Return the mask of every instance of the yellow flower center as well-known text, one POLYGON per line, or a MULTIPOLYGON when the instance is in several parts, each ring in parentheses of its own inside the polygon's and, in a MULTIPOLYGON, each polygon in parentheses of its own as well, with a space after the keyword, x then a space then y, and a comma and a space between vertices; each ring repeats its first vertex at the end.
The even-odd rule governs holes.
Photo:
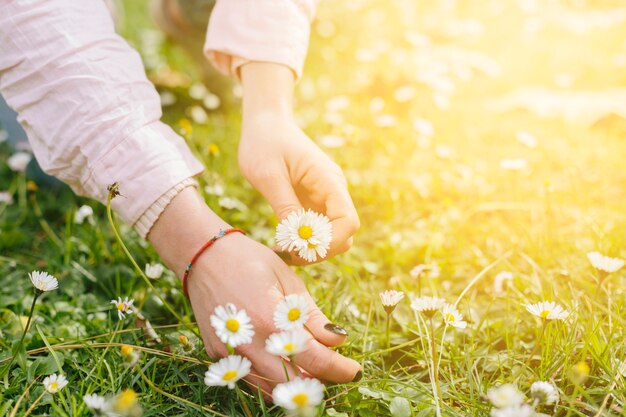
POLYGON ((229 331, 234 333, 238 331, 240 326, 239 322, 235 319, 231 318, 226 321, 226 327, 229 331))
POLYGON ((121 354, 124 356, 128 356, 132 354, 134 350, 131 346, 127 345, 123 345, 120 350, 121 350, 121 354))
POLYGON ((188 337, 184 335, 180 335, 179 338, 179 342, 184 345, 188 344, 188 337))
POLYGON ((542 312, 541 310, 540 316, 541 318, 546 319, 551 314, 551 310, 543 310, 542 312))
POLYGON ((288 352, 292 352, 294 350, 294 346, 293 343, 288 343, 284 345, 284 350, 288 352))
POLYGON ((303 239, 308 239, 312 237, 313 231, 311 227, 306 225, 302 226, 298 229, 298 235, 303 239))
POLYGON ((445 316, 445 321, 448 322, 454 322, 455 320, 455 316, 453 314, 449 313, 448 312, 445 316))
POLYGON ((223 374, 223 380, 227 381, 231 381, 232 380, 237 376, 237 372, 233 370, 230 370, 223 374))
POLYGON ((123 311, 127 308, 125 308, 125 304, 123 303, 120 303, 116 304, 116 306, 117 310, 122 311, 123 311))
POLYGON ((128 410, 135 405, 137 399, 137 395, 134 391, 130 389, 126 389, 119 395, 115 403, 115 409, 119 411, 123 411, 128 410))
POLYGON ((295 321, 299 319, 301 314, 299 309, 297 308, 292 308, 288 313, 288 315, 287 316, 290 321, 295 321))
POLYGON ((51 382, 49 385, 48 390, 50 391, 54 391, 58 390, 58 383, 56 382, 51 382))
POLYGON ((293 396, 292 399, 293 402, 300 407, 304 407, 308 402, 308 396, 304 393, 298 393, 293 396))

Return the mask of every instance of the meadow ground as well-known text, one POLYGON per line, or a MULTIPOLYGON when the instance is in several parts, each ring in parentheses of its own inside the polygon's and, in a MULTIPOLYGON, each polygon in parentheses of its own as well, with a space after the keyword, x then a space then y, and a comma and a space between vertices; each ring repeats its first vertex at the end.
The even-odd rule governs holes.
MULTIPOLYGON (((344 168, 363 225, 350 252, 328 262, 296 269, 326 314, 349 330, 350 336, 340 352, 361 362, 365 373, 360 382, 328 387, 320 413, 332 416, 432 416, 466 416, 500 415, 486 396, 489 390, 506 383, 514 384, 532 404, 531 383, 546 380, 559 391, 557 403, 537 405, 536 412, 555 416, 617 416, 626 414, 626 275, 621 269, 597 285, 602 273, 593 268, 586 255, 594 250, 615 257, 626 257, 626 9, 621 1, 479 1, 354 0, 347 2, 322 2, 313 30, 305 77, 297 84, 297 116, 306 132, 344 168), (430 320, 410 309, 410 300, 422 295, 434 295, 456 304, 468 324, 465 330, 443 325, 439 312, 433 319, 440 389, 433 388, 430 320), (377 293, 387 289, 403 290, 407 295, 392 314, 389 348, 385 329, 386 317, 377 293), (561 321, 534 317, 524 305, 553 300, 570 313, 561 321)), ((5 368, 14 352, 18 359, 0 382, 0 415, 90 416, 82 398, 86 394, 114 395, 127 387, 135 391, 146 416, 247 415, 279 416, 284 412, 248 392, 245 407, 233 390, 206 387, 202 379, 209 359, 188 327, 194 319, 176 277, 168 270, 148 288, 116 241, 103 206, 75 196, 67 189, 38 183, 10 170, 4 161, 13 151, 0 143, 0 190, 8 190, 13 202, 0 202, 0 368, 5 368), (59 289, 40 297, 22 348, 19 343, 34 296, 27 273, 42 269, 59 278, 59 289), (134 317, 119 321, 110 299, 129 296, 158 333, 160 343, 144 332, 145 325, 134 317), (63 372, 70 385, 56 394, 42 394, 44 376, 63 372), (127 366, 119 345, 128 344, 141 353, 137 366, 127 366), (92 206, 95 213, 79 225, 74 215, 83 203, 92 206), (181 334, 197 344, 191 353, 181 352, 181 334), (164 307, 160 297, 182 318, 180 322, 164 307)), ((164 120, 182 133, 207 167, 199 182, 209 204, 220 215, 266 244, 272 244, 276 221, 267 203, 241 178, 235 161, 240 115, 237 104, 220 105, 196 84, 197 70, 178 47, 165 40, 150 21, 145 2, 127 2, 122 32, 139 51, 164 100, 164 120)), ((154 251, 127 226, 118 224, 123 240, 140 266, 159 261, 154 251)))

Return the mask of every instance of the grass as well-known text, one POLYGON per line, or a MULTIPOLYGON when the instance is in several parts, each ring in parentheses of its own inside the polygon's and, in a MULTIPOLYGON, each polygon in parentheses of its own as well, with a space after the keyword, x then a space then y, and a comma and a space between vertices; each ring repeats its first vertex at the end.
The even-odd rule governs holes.
MULTIPOLYGON (((469 323, 466 330, 434 327, 440 358, 442 416, 490 415, 486 392, 501 383, 515 383, 526 394, 532 381, 547 380, 557 385, 561 400, 554 406, 539 406, 538 411, 555 416, 618 416, 624 413, 626 381, 619 368, 626 358, 625 272, 613 274, 596 292, 596 274, 584 255, 591 250, 626 258, 626 172, 624 168, 626 123, 617 110, 598 110, 591 97, 618 91, 626 82, 621 62, 626 25, 590 15, 621 5, 618 1, 540 3, 539 12, 526 14, 512 2, 468 2, 449 9, 441 2, 361 0, 322 4, 313 31, 305 78, 298 84, 297 113, 304 128, 344 169, 363 225, 350 252, 326 263, 297 269, 326 315, 349 329, 350 337, 340 351, 364 364, 364 378, 357 383, 328 387, 324 409, 329 416, 434 416, 433 392, 429 377, 430 352, 422 328, 405 299, 392 315, 390 348, 386 348, 385 315, 376 293, 388 288, 441 297, 457 305, 469 323), (543 324, 524 309, 523 304, 553 299, 572 313, 566 321, 543 324), (412 268, 419 263, 440 265, 439 277, 423 276, 420 283, 409 274, 412 268), (547 118, 536 113, 535 105, 547 102, 545 89, 558 99, 547 118), (494 292, 494 277, 504 270, 514 275, 501 295, 494 292), (502 169, 502 159, 525 159, 520 170, 502 169), (430 120, 435 133, 415 130, 415 119, 430 120), (590 99, 576 102, 561 95, 571 89, 590 99), (537 143, 517 140, 527 132, 537 143), (520 92, 531 95, 531 103, 518 99, 520 92)), ((114 394, 127 387, 137 392, 146 416, 247 415, 234 390, 207 388, 202 379, 209 359, 188 327, 194 319, 176 278, 169 270, 148 289, 118 244, 101 205, 73 195, 68 189, 31 181, 0 163, 0 189, 9 189, 16 203, 0 205, 0 367, 16 352, 16 364, 0 383, 0 415, 23 415, 41 393, 43 376, 63 370, 71 386, 55 396, 46 393, 30 415, 81 416, 90 414, 81 397, 88 393, 114 394), (27 272, 42 269, 60 278, 60 289, 41 297, 22 350, 17 347, 33 297, 27 272), (132 319, 119 322, 108 301, 119 296, 132 296, 144 316, 150 320, 162 341, 155 341, 132 319), (132 344, 142 355, 139 368, 124 367, 119 345, 132 344), (84 203, 94 207, 93 223, 74 224, 74 212, 84 203), (181 333, 199 345, 191 355, 179 353, 181 333), (177 321, 160 299, 182 318, 177 321)), ((216 212, 264 243, 271 243, 276 220, 267 204, 241 177, 235 163, 240 115, 236 105, 208 111, 208 123, 195 123, 183 133, 207 167, 201 185, 223 185, 225 195, 241 202, 233 209, 218 196, 206 193, 206 200, 216 212)), ((123 34, 142 52, 159 90, 175 93, 178 102, 164 108, 164 120, 179 130, 187 125, 192 107, 200 105, 187 91, 197 72, 179 48, 157 37, 142 2, 127 2, 123 34)), ((139 265, 159 261, 155 252, 126 225, 118 224, 121 236, 139 265)), ((250 391, 246 402, 253 415, 276 416, 283 414, 250 391)), ((11 151, 4 144, 0 151, 3 160, 11 151)))

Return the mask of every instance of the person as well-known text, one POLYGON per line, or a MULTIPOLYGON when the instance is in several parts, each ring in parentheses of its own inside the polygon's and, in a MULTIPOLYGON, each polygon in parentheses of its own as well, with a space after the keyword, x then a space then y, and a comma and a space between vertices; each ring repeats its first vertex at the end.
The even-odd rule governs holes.
MULTIPOLYGON (((46 172, 64 181, 78 194, 106 202, 108 185, 117 182, 124 197, 112 200, 112 206, 119 216, 152 244, 166 265, 181 278, 189 260, 205 242, 230 225, 211 211, 199 193, 194 177, 204 169, 181 138, 161 120, 159 94, 147 79, 139 55, 114 31, 114 25, 103 0, 24 0, 5 3, 0 18, 0 90, 9 105, 18 113, 37 160, 46 172)), ((243 90, 241 135, 238 153, 239 166, 246 179, 265 196, 279 220, 303 206, 324 213, 331 219, 333 238, 328 257, 347 251, 360 224, 341 169, 294 123, 292 95, 295 81, 301 76, 316 0, 218 0, 211 14, 204 51, 208 59, 221 71, 239 79, 243 90)), ((236 349, 251 360, 255 377, 250 380, 267 391, 286 378, 280 359, 265 352, 264 341, 274 330, 272 320, 274 306, 288 293, 306 293, 311 309, 307 327, 314 337, 307 351, 298 355, 297 363, 307 374, 322 380, 341 383, 360 377, 360 364, 330 349, 345 342, 346 330, 330 321, 315 304, 302 281, 274 251, 242 234, 233 233, 223 238, 200 256, 189 279, 189 298, 208 353, 213 357, 227 355, 226 348, 217 338, 208 320, 216 306, 232 303, 248 312, 257 331, 251 344, 236 349)))

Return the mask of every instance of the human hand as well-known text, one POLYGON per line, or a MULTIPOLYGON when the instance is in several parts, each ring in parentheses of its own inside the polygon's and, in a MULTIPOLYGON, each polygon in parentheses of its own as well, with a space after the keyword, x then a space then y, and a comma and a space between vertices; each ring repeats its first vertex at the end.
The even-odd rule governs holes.
MULTIPOLYGON (((346 334, 333 325, 329 326, 330 320, 319 310, 307 291, 301 279, 270 249, 242 235, 234 233, 220 239, 197 259, 188 278, 188 293, 208 354, 214 357, 225 356, 228 351, 217 337, 209 321, 216 306, 232 303, 239 309, 245 308, 252 321, 255 332, 252 344, 237 347, 236 351, 250 360, 254 366, 247 382, 260 386, 267 396, 277 383, 286 381, 281 358, 269 354, 265 349, 265 339, 278 329, 274 328, 273 315, 276 304, 288 294, 305 294, 309 304, 309 317, 306 325, 313 337, 306 352, 296 355, 296 362, 306 374, 330 382, 347 382, 353 380, 361 368, 358 363, 328 348, 345 342, 346 334)), ((220 230, 231 227, 211 211, 193 188, 186 188, 176 196, 161 215, 147 237, 163 260, 178 276, 182 277, 186 264, 200 247, 220 230)), ((287 366, 291 379, 294 371, 287 366)))
MULTIPOLYGON (((331 221, 333 237, 327 257, 331 257, 351 248, 353 236, 359 228, 359 218, 349 193, 346 180, 340 167, 327 156, 295 123, 291 111, 291 100, 293 77, 289 69, 280 65, 263 63, 251 63, 243 66, 241 72, 244 89, 244 112, 241 141, 239 148, 239 164, 243 175, 268 200, 279 220, 286 218, 290 213, 304 207, 326 215, 331 221)), ((304 260, 292 256, 290 263, 305 264, 304 260)))

